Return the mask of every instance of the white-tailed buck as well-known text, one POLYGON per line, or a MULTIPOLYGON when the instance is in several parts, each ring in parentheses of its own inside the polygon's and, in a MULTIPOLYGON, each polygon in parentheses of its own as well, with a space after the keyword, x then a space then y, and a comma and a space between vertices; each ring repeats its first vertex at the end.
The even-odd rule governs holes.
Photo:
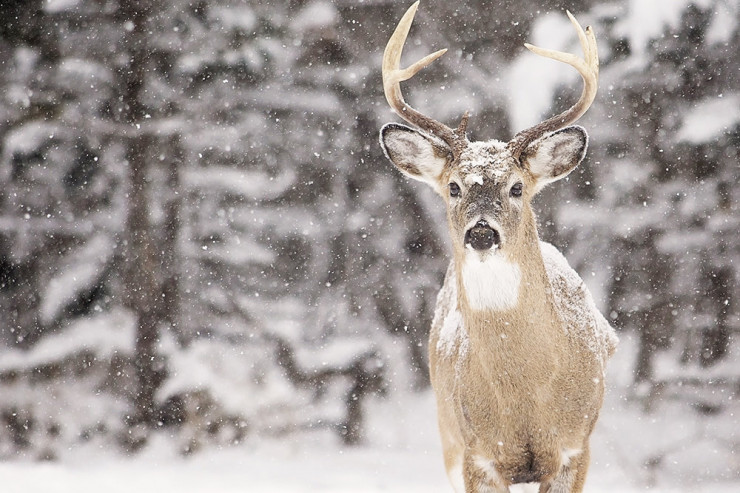
POLYGON ((598 60, 594 35, 590 27, 585 30, 568 14, 577 31, 585 58, 526 45, 533 53, 572 65, 585 80, 581 97, 570 109, 514 136, 510 141, 470 142, 466 137, 467 113, 455 130, 413 109, 403 99, 399 85, 445 52, 435 52, 403 70, 399 66, 402 49, 419 2, 409 8, 387 44, 383 60, 383 82, 386 99, 398 115, 417 128, 391 123, 381 129, 381 143, 388 157, 402 172, 431 186, 445 200, 453 254, 437 304, 430 339, 430 365, 447 472, 458 492, 507 492, 511 484, 539 482, 539 492, 581 492, 589 463, 589 440, 603 401, 605 363, 616 347, 617 339, 612 328, 597 309, 582 280, 554 247, 539 240, 530 200, 546 184, 567 176, 583 159, 588 142, 584 128, 570 125, 586 112, 595 97, 598 75, 598 60))

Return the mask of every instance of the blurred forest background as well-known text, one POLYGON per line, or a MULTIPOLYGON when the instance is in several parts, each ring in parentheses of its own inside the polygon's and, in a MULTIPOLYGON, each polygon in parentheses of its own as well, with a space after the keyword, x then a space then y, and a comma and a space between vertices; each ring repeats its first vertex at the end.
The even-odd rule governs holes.
MULTIPOLYGON (((445 212, 430 191, 401 177, 384 158, 376 137, 383 123, 397 120, 383 98, 379 63, 386 40, 411 0, 170 1, 96 0, 10 0, 0 6, 0 458, 56 459, 85 442, 136 453, 157 433, 166 433, 182 453, 239 442, 252 435, 286 437, 318 431, 336 434, 345 444, 362 443, 368 399, 393 399, 428 388, 426 337, 447 261, 445 212)), ((649 413, 660 401, 671 400, 701 416, 734 416, 740 391, 738 294, 740 290, 740 4, 737 0, 468 2, 424 0, 405 51, 409 61, 446 46, 449 54, 404 86, 411 104, 450 124, 471 110, 470 139, 509 139, 515 132, 567 106, 581 91, 576 72, 526 54, 522 42, 571 51, 579 46, 563 12, 566 7, 596 30, 601 58, 600 94, 582 122, 592 136, 588 156, 577 172, 538 197, 541 236, 560 247, 591 288, 604 313, 621 332, 639 339, 631 404, 649 413)))

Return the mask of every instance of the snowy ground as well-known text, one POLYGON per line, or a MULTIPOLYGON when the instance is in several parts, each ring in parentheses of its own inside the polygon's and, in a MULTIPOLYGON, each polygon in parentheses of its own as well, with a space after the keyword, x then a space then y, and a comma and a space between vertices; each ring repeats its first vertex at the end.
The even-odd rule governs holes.
MULTIPOLYGON (((251 492, 267 493, 336 492, 417 492, 434 493, 451 492, 441 466, 438 449, 432 446, 406 449, 373 447, 341 451, 337 448, 319 449, 290 449, 285 447, 256 450, 243 449, 203 454, 189 460, 162 459, 144 457, 123 461, 95 461, 59 464, 0 463, 0 480, 4 493, 77 493, 98 492, 115 493, 146 492, 211 493, 251 492)), ((734 484, 695 484, 685 487, 648 487, 635 484, 635 479, 617 465, 602 461, 604 454, 596 454, 586 491, 605 492, 677 492, 681 491, 727 493, 740 491, 740 482, 734 484)), ((595 436, 595 444, 602 437, 595 436)))
MULTIPOLYGON (((434 404, 431 392, 399 402, 388 399, 376 403, 368 427, 372 443, 366 447, 341 448, 334 439, 325 435, 289 442, 249 442, 231 449, 206 451, 187 459, 174 456, 171 442, 154 443, 140 455, 131 459, 97 456, 89 451, 71 452, 61 463, 0 462, 0 489, 3 493, 126 492, 228 493, 232 492, 285 493, 320 492, 403 492, 448 493, 452 491, 443 471, 434 415, 434 404)), ((611 388, 602 411, 602 417, 592 438, 592 464, 585 491, 604 492, 698 492, 727 493, 740 491, 740 480, 737 476, 739 458, 720 454, 713 448, 710 429, 714 424, 684 411, 677 413, 668 409, 654 415, 643 415, 633 406, 625 406, 623 396, 628 383, 633 343, 623 336, 621 351, 610 367, 611 388), (645 467, 646 458, 660 458, 656 468, 645 467)), ((732 438, 734 431, 729 430, 726 435, 732 438)))

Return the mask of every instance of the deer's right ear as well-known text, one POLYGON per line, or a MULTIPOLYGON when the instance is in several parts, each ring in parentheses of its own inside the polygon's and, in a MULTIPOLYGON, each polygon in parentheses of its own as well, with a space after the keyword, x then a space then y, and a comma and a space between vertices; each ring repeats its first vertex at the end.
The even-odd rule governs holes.
POLYGON ((448 146, 440 140, 426 135, 416 130, 401 124, 391 123, 384 126, 380 132, 380 142, 387 156, 393 164, 405 174, 415 179, 423 181, 431 185, 436 190, 439 186, 439 181, 444 170, 451 158, 452 153, 448 146))

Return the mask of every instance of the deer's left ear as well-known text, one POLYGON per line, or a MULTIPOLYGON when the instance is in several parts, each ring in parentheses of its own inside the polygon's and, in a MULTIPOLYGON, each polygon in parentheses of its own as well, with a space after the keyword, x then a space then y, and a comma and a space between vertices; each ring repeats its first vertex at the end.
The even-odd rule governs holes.
POLYGON ((588 137, 585 129, 579 126, 570 126, 546 135, 532 142, 522 154, 521 161, 536 179, 536 190, 540 189, 547 184, 565 177, 581 162, 585 155, 588 142, 588 137))

